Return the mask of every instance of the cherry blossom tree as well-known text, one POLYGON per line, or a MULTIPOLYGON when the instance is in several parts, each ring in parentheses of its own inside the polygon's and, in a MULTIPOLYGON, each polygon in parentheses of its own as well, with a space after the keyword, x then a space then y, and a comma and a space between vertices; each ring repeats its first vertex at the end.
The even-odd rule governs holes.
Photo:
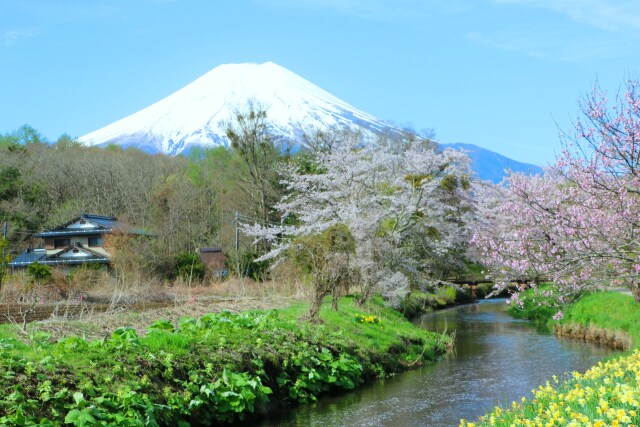
POLYGON ((467 226, 471 210, 468 157, 459 151, 449 150, 438 153, 431 146, 415 141, 401 150, 393 149, 388 145, 369 144, 365 146, 346 144, 326 152, 317 152, 313 159, 315 166, 311 173, 307 164, 303 169, 291 164, 283 172, 286 195, 277 206, 283 218, 288 218, 292 224, 275 227, 248 226, 244 231, 261 239, 270 240, 274 248, 261 259, 291 257, 292 243, 301 237, 319 235, 338 224, 345 226, 355 242, 354 255, 348 259, 352 277, 356 277, 360 288, 360 302, 364 302, 374 291, 378 291, 396 303, 408 292, 410 285, 425 286, 444 275, 458 260, 457 254, 463 251, 470 236, 467 226))
POLYGON ((474 239, 486 263, 493 267, 493 272, 507 281, 523 276, 539 281, 544 279, 553 281, 559 292, 558 299, 561 304, 569 297, 596 288, 624 286, 630 289, 636 301, 640 301, 640 228, 640 91, 637 80, 628 80, 625 91, 617 96, 614 102, 610 103, 605 93, 597 87, 580 102, 581 114, 575 125, 575 134, 563 136, 563 151, 543 176, 531 177, 512 173, 504 187, 486 190, 481 204, 484 214, 484 221, 478 225, 474 239))

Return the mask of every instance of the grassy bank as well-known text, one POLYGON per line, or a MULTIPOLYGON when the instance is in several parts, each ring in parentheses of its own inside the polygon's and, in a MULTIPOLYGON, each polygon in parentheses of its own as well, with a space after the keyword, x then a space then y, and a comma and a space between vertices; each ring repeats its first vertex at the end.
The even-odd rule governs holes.
POLYGON ((596 341, 617 348, 627 349, 640 346, 640 304, 636 303, 630 295, 612 292, 600 292, 586 295, 573 304, 565 311, 564 316, 555 326, 557 333, 586 339, 592 341, 596 341))
POLYGON ((534 296, 531 291, 526 291, 521 298, 523 302, 522 307, 514 306, 509 307, 509 313, 515 317, 529 319, 537 322, 542 326, 555 331, 557 335, 567 336, 609 346, 616 349, 627 350, 640 345, 640 305, 636 303, 630 295, 616 292, 599 292, 584 295, 574 303, 563 308, 563 317, 557 321, 552 320, 553 315, 557 313, 559 309, 548 306, 549 298, 534 296))
POLYGON ((498 407, 476 422, 461 421, 461 427, 490 426, 586 426, 596 427, 640 425, 640 350, 640 304, 636 303, 631 296, 612 292, 600 292, 584 296, 564 310, 564 318, 556 322, 550 318, 557 310, 540 308, 536 302, 525 299, 523 309, 510 308, 521 317, 529 317, 551 326, 559 333, 616 346, 616 342, 626 342, 625 346, 637 348, 632 354, 616 358, 599 364, 583 374, 573 372, 568 380, 561 381, 556 378, 535 390, 532 399, 524 398, 508 407, 498 407))
POLYGON ((472 295, 471 289, 467 285, 457 290, 453 287, 449 286, 444 286, 437 289, 433 292, 413 291, 403 299, 399 310, 408 318, 413 318, 421 314, 434 310, 436 310, 460 304, 467 304, 484 298, 493 291, 493 285, 489 283, 483 283, 477 286, 475 301, 472 295))
POLYGON ((0 399, 0 425, 13 425, 140 425, 205 425, 237 419, 260 410, 267 403, 294 404, 312 401, 321 393, 356 387, 360 383, 430 361, 445 351, 450 342, 447 338, 416 328, 399 313, 384 306, 381 299, 375 298, 365 307, 357 308, 351 298, 344 298, 338 313, 324 306, 321 315, 325 323, 318 325, 300 322, 296 319, 307 309, 302 303, 283 310, 251 311, 239 314, 223 313, 207 314, 196 319, 186 317, 175 323, 165 320, 155 321, 144 335, 129 327, 119 328, 103 339, 85 340, 78 336, 68 336, 53 340, 49 334, 32 325, 29 338, 23 338, 16 327, 7 325, 0 330, 0 386, 4 392, 0 399))
POLYGON ((410 319, 415 317, 418 315, 437 309, 448 307, 455 304, 459 294, 453 287, 442 287, 433 293, 421 291, 413 291, 404 298, 401 302, 399 310, 403 313, 405 317, 410 319))

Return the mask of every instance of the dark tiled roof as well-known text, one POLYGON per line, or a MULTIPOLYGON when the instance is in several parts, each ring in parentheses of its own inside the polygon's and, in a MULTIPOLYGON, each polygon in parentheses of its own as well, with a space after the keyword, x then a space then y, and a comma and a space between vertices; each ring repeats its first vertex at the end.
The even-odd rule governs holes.
POLYGON ((41 262, 42 259, 46 257, 46 249, 28 249, 19 255, 13 260, 8 263, 9 267, 22 267, 26 266, 35 262, 41 262))
POLYGON ((116 231, 124 232, 130 234, 147 235, 151 236, 155 234, 139 229, 130 227, 126 224, 117 220, 117 218, 90 214, 83 214, 58 227, 51 230, 44 231, 35 235, 35 237, 41 238, 60 237, 85 235, 91 235, 110 234, 116 231), (69 225, 81 220, 83 220, 95 226, 88 228, 69 228, 69 225))

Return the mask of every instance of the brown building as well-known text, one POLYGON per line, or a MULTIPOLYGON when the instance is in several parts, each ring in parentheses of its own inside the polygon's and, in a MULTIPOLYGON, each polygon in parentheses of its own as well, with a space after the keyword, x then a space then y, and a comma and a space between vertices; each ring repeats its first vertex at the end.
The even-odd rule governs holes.
POLYGON ((226 258, 221 248, 215 248, 211 247, 209 248, 201 248, 198 250, 200 259, 206 267, 206 275, 211 278, 222 278, 227 275, 226 264, 226 258))

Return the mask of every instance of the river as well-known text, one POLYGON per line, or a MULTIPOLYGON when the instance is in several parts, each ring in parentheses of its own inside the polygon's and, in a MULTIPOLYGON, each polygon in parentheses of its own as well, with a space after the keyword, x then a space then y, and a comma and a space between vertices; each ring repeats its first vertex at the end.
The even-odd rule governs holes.
POLYGON ((472 420, 484 414, 496 405, 531 396, 531 390, 551 379, 553 374, 562 377, 570 371, 584 371, 614 352, 593 345, 558 339, 552 334, 542 333, 530 322, 511 318, 505 311, 504 301, 483 301, 477 304, 462 306, 427 314, 416 320, 416 324, 433 331, 456 333, 456 353, 434 364, 417 369, 362 387, 355 391, 334 396, 322 396, 317 403, 297 407, 280 414, 274 414, 252 425, 261 427, 272 426, 391 426, 395 427, 414 426, 457 427, 461 418, 472 420))

